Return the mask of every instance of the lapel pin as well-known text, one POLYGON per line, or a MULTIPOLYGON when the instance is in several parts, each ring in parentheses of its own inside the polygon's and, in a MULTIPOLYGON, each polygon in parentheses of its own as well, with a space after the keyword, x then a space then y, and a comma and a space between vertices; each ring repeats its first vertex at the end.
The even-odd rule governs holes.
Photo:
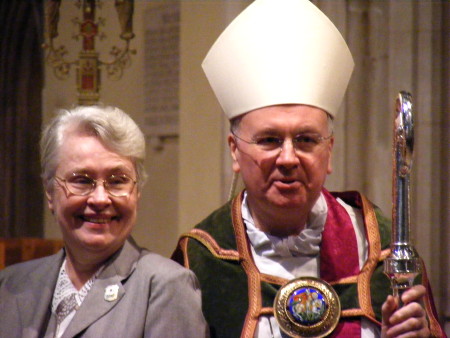
POLYGON ((105 288, 105 290, 104 299, 109 302, 115 301, 118 297, 119 286, 117 285, 110 285, 105 288))

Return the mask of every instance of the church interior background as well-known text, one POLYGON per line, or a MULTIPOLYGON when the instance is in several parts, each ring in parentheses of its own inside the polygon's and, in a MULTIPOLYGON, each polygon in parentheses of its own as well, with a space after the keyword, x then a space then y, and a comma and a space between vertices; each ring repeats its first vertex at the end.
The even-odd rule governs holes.
MULTIPOLYGON (((415 138, 411 190, 411 223, 414 245, 427 266, 440 318, 450 332, 450 135, 449 131, 450 119, 450 5, 449 1, 369 0, 314 0, 315 4, 327 14, 345 37, 353 54, 356 65, 345 100, 336 119, 333 170, 325 186, 330 190, 360 190, 389 216, 391 212, 392 130, 395 97, 400 90, 412 92, 415 114, 415 138)), ((138 243, 166 256, 170 256, 179 235, 189 229, 228 199, 232 176, 229 156, 225 139, 229 127, 202 72, 200 64, 209 48, 224 28, 251 1, 188 1, 135 1, 131 27, 126 28, 126 15, 119 16, 113 1, 97 1, 95 49, 105 64, 114 60, 113 47, 124 50, 128 40, 130 52, 117 75, 105 66, 93 81, 98 81, 99 102, 120 107, 134 118, 143 129, 147 140, 147 169, 149 179, 142 192, 138 225, 133 232, 138 243), (133 36, 127 40, 122 35, 131 29, 133 36)), ((46 7, 55 2, 49 0, 17 1, 1 3, 1 58, 0 168, 3 191, 0 197, 0 237, 30 237, 60 238, 60 233, 46 208, 39 175, 38 141, 41 125, 49 120, 57 109, 71 107, 80 101, 76 65, 70 66, 63 80, 48 57, 49 48, 43 50, 42 45, 49 42, 45 24, 46 7)), ((77 60, 83 47, 80 31, 80 7, 83 1, 61 1, 57 20, 57 34, 52 41, 53 47, 65 46, 65 60, 77 60)))

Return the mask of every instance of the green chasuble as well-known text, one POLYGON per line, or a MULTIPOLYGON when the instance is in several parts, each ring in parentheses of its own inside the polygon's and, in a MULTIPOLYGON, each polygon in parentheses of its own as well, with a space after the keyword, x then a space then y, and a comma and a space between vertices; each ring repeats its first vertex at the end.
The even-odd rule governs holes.
MULTIPOLYGON (((241 215, 242 193, 233 200, 215 211, 188 233, 182 235, 172 258, 194 271, 200 282, 202 293, 203 311, 211 329, 211 337, 231 338, 236 337, 253 337, 260 316, 273 316, 273 302, 277 291, 287 280, 274 276, 259 273, 253 260, 249 242, 241 215)), ((328 281, 338 293, 341 304, 341 322, 358 320, 363 316, 379 325, 381 321, 381 305, 391 291, 389 280, 383 272, 383 260, 389 255, 390 221, 382 216, 381 212, 359 193, 353 192, 334 194, 349 204, 362 210, 368 244, 368 257, 364 266, 358 274, 338 280, 328 281)), ((432 331, 441 332, 434 313, 432 299, 426 298, 425 303, 432 331)), ((428 287, 428 282, 424 273, 421 282, 428 287)))

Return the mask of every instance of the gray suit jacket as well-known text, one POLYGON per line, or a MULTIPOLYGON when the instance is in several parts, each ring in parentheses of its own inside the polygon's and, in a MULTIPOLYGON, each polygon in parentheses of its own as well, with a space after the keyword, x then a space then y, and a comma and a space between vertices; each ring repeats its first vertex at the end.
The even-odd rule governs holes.
MULTIPOLYGON (((198 282, 194 274, 171 260, 137 247, 132 240, 128 240, 123 247, 107 263, 62 337, 205 337, 209 336, 206 323, 201 312, 201 297, 198 282), (105 301, 105 287, 117 284, 119 288, 117 300, 105 301)), ((51 304, 59 270, 64 258, 64 250, 55 255, 15 265, 0 271, 0 337, 10 338, 17 337, 44 337, 51 317, 51 304)))

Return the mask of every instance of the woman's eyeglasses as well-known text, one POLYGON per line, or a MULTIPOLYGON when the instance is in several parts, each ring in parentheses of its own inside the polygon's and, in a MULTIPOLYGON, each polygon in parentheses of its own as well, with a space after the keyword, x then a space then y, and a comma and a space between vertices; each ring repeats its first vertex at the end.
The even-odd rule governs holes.
POLYGON ((94 191, 98 183, 102 183, 106 191, 111 195, 117 197, 122 197, 130 195, 137 181, 124 174, 112 175, 103 180, 96 180, 90 177, 89 175, 81 173, 73 173, 67 178, 56 177, 57 180, 63 183, 66 189, 73 195, 84 196, 88 195, 94 191))

